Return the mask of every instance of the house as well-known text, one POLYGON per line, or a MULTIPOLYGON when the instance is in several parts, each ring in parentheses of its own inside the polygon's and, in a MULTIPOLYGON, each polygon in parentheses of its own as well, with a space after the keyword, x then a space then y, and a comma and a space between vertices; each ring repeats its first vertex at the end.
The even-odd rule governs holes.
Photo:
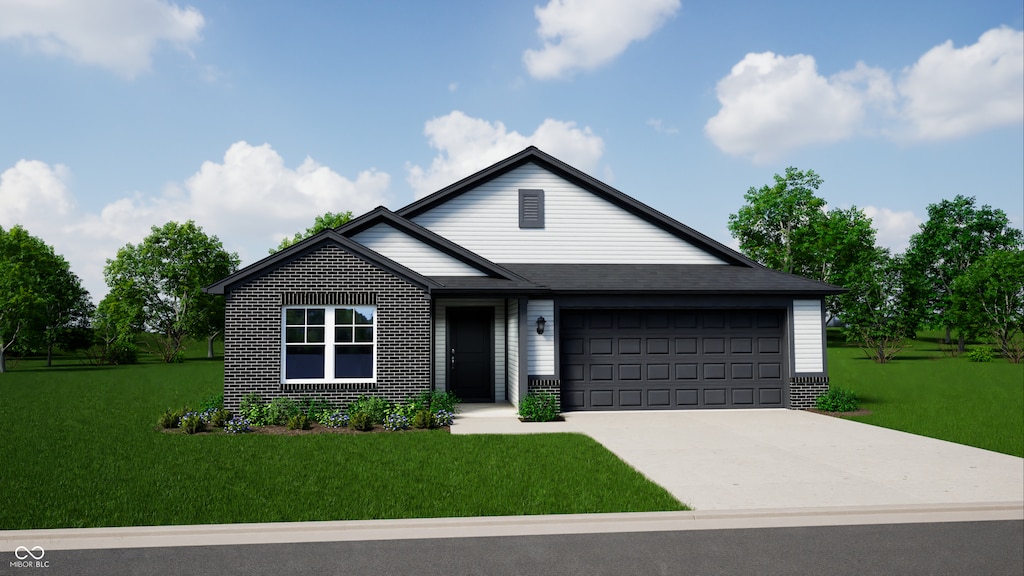
POLYGON ((400 400, 427 389, 454 391, 467 402, 519 402, 531 390, 557 393, 563 410, 690 409, 783 407, 807 409, 827 387, 823 299, 841 288, 768 269, 532 146, 496 164, 394 212, 380 207, 334 230, 325 231, 247 267, 207 288, 207 292, 226 296, 225 359, 225 403, 234 409, 248 392, 267 397, 323 396, 341 405, 364 393, 400 400))

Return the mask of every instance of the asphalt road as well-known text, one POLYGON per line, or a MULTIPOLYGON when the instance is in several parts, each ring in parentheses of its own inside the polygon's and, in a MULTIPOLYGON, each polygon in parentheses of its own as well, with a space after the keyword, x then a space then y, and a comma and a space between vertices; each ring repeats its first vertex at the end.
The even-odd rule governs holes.
POLYGON ((942 523, 589 534, 283 544, 47 551, 41 562, 46 566, 15 566, 13 555, 5 554, 0 565, 0 574, 67 575, 265 575, 332 574, 385 576, 532 575, 760 575, 930 575, 1024 575, 1024 520, 942 523))

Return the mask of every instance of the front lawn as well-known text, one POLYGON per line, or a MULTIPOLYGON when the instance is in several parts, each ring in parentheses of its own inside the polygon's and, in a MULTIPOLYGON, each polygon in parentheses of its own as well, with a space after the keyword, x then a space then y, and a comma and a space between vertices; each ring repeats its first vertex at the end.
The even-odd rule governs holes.
POLYGON ((956 358, 944 355, 940 349, 938 333, 923 333, 889 364, 880 365, 868 360, 856 346, 845 344, 837 333, 830 329, 828 357, 831 386, 852 389, 862 399, 861 408, 872 411, 870 415, 851 417, 854 420, 1018 456, 1024 458, 1024 364, 1013 365, 1000 357, 986 363, 970 362, 965 355, 956 358))
POLYGON ((686 507, 586 436, 570 434, 511 436, 453 436, 444 431, 343 435, 329 434, 296 436, 163 433, 155 430, 159 413, 219 392, 223 362, 192 359, 180 365, 146 364, 108 368, 82 367, 69 360, 50 370, 33 361, 23 361, 0 379, 0 529, 188 524, 678 510, 686 507))

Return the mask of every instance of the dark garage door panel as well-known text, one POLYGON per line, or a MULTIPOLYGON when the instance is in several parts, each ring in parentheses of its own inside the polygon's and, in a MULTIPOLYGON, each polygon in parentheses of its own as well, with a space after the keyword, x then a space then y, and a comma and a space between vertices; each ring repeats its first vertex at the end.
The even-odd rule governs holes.
POLYGON ((741 310, 719 311, 678 310, 563 310, 560 317, 561 333, 560 352, 561 356, 562 406, 568 410, 671 409, 783 407, 785 403, 784 366, 782 334, 782 310, 741 310))

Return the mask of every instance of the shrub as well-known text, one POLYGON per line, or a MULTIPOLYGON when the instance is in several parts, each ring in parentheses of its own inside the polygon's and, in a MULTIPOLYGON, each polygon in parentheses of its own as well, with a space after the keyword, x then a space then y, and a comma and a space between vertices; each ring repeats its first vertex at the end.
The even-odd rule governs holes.
POLYGON ((435 411, 432 415, 434 426, 442 427, 443 426, 451 426, 454 419, 454 412, 442 409, 435 411))
POLYGON ((826 393, 821 395, 816 398, 816 407, 820 410, 830 412, 848 412, 857 410, 859 407, 859 400, 853 392, 849 390, 840 388, 832 388, 826 393))
POLYGON ((987 347, 983 347, 970 349, 967 355, 968 360, 972 362, 991 362, 994 358, 993 351, 987 347))
POLYGON ((298 405, 294 400, 284 397, 279 397, 273 399, 268 406, 266 412, 266 418, 269 424, 283 425, 288 423, 289 419, 300 413, 300 409, 298 405))
POLYGON ((559 412, 558 405, 558 399, 554 394, 547 392, 529 392, 521 402, 519 408, 519 414, 525 421, 532 422, 545 422, 553 420, 557 417, 559 412))
POLYGON ((302 413, 298 413, 288 418, 286 426, 290 430, 307 430, 311 428, 311 423, 308 417, 302 413))
POLYGON ((223 408, 220 408, 212 411, 208 419, 209 424, 214 427, 224 427, 227 422, 232 419, 233 415, 232 412, 223 408))
POLYGON ((300 408, 310 419, 323 424, 322 420, 337 410, 334 405, 322 398, 314 397, 304 397, 299 402, 300 408))
POLYGON ((124 340, 119 340, 112 343, 106 351, 106 363, 114 365, 119 365, 134 364, 138 362, 139 349, 137 345, 130 341, 124 340))
POLYGON ((225 423, 224 428, 225 433, 232 434, 237 434, 251 432, 251 425, 250 421, 240 416, 236 416, 225 423))
POLYGON ((366 412, 361 411, 357 411, 350 414, 350 424, 352 428, 362 431, 369 431, 374 429, 374 421, 370 415, 366 412))
POLYGON ((317 421, 321 424, 327 427, 332 428, 347 427, 350 419, 349 415, 339 410, 336 410, 328 414, 324 415, 322 419, 317 421))
POLYGON ((189 412, 181 416, 179 426, 186 434, 193 434, 207 430, 206 429, 206 423, 203 419, 201 414, 193 411, 194 412, 189 412))
POLYGON ((434 428, 434 415, 427 409, 419 409, 413 416, 411 422, 413 427, 420 429, 434 428))
POLYGON ((398 413, 393 413, 386 416, 384 424, 384 428, 389 431, 395 431, 407 429, 409 428, 409 421, 407 417, 398 413))
POLYGON ((383 397, 361 395, 353 402, 348 406, 347 411, 354 421, 355 414, 360 412, 364 413, 375 423, 383 423, 387 415, 394 411, 392 403, 383 397))
POLYGON ((262 403, 262 399, 258 394, 253 393, 245 395, 240 403, 239 414, 253 426, 261 426, 269 423, 267 411, 268 406, 262 403))
POLYGON ((180 420, 182 415, 182 411, 172 411, 169 407, 160 417, 158 421, 159 426, 164 429, 178 428, 180 424, 180 420))

